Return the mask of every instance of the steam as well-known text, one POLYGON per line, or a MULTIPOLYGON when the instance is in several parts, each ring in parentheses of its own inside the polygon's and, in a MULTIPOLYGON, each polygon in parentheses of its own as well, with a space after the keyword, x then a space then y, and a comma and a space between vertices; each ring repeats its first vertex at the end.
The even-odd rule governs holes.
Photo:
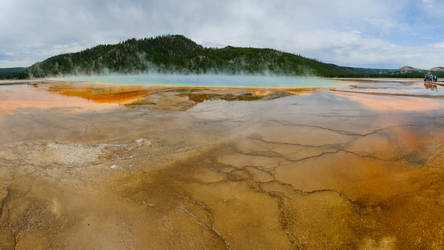
MULTIPOLYGON (((121 43, 124 49, 111 50, 114 54, 110 55, 106 54, 97 58, 91 58, 79 61, 78 56, 88 58, 85 54, 88 50, 76 53, 67 54, 60 58, 54 57, 50 58, 45 61, 34 64, 28 69, 28 73, 31 78, 52 77, 88 76, 125 74, 138 75, 146 75, 151 74, 155 75, 162 74, 198 75, 202 74, 211 75, 251 75, 274 76, 303 76, 308 77, 316 75, 316 71, 304 65, 293 66, 288 64, 281 63, 274 57, 267 59, 261 56, 253 61, 245 55, 232 57, 231 59, 222 59, 225 63, 216 62, 207 55, 199 55, 184 61, 175 62, 174 60, 165 64, 153 62, 153 56, 145 52, 127 52, 126 47, 132 48, 131 42, 135 40, 131 39, 121 43)), ((281 56, 282 52, 276 51, 266 52, 271 53, 281 56)))
MULTIPOLYGON (((49 65, 35 64, 30 72, 48 76, 52 74, 58 79, 70 81, 86 81, 95 82, 158 85, 213 86, 230 87, 237 86, 299 87, 329 86, 338 85, 338 82, 317 77, 312 69, 303 65, 296 67, 283 63, 278 63, 276 58, 266 59, 261 57, 253 61, 245 56, 237 56, 225 61, 220 65, 208 59, 205 55, 197 56, 179 63, 173 63, 166 65, 153 63, 150 56, 144 52, 126 53, 123 49, 114 51, 115 55, 106 60, 101 57, 95 60, 73 63, 73 55, 65 55, 65 60, 57 61, 48 61, 49 65), (46 66, 46 71, 39 67, 46 66), (59 65, 60 61, 63 65, 59 65)), ((124 48, 130 47, 131 40, 121 43, 124 48)), ((276 51, 267 52, 279 55, 283 52, 276 51)))
POLYGON ((290 87, 321 87, 338 85, 338 82, 336 81, 315 77, 280 76, 276 75, 232 74, 172 74, 152 73, 130 74, 122 74, 110 73, 112 74, 96 75, 80 75, 57 78, 61 80, 72 81, 103 82, 106 83, 131 84, 158 85, 185 86, 198 86, 221 87, 290 87))

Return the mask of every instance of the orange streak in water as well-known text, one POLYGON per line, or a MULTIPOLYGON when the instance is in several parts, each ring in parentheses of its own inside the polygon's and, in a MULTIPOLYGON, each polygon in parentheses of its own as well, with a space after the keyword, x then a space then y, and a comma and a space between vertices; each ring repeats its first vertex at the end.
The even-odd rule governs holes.
POLYGON ((380 111, 422 111, 436 109, 440 107, 440 103, 438 101, 424 98, 392 96, 369 96, 361 94, 353 94, 335 93, 346 97, 352 100, 358 102, 368 108, 380 111))
POLYGON ((31 87, 27 85, 17 85, 15 86, 9 86, 0 88, 0 116, 20 108, 78 108, 88 110, 94 110, 112 107, 115 107, 115 104, 101 104, 93 102, 80 98, 63 96, 55 94, 36 88, 31 87))
POLYGON ((139 86, 118 87, 116 86, 100 86, 92 84, 84 84, 62 83, 58 83, 54 84, 48 84, 44 86, 35 85, 39 88, 45 88, 50 92, 55 93, 66 96, 73 96, 83 98, 94 102, 101 103, 126 103, 133 100, 147 95, 150 93, 149 90, 139 86))

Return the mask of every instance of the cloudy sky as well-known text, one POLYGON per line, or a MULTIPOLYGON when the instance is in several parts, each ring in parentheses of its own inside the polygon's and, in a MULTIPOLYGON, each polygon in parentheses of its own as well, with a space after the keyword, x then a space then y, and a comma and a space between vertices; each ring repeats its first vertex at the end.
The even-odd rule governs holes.
POLYGON ((0 0, 0 67, 27 66, 51 56, 66 52, 74 52, 102 43, 114 43, 135 37, 140 38, 168 34, 182 34, 205 46, 222 47, 229 45, 238 46, 269 47, 340 65, 385 68, 398 68, 405 65, 426 68, 444 65, 444 1, 434 0, 272 0, 101 0, 0 0))

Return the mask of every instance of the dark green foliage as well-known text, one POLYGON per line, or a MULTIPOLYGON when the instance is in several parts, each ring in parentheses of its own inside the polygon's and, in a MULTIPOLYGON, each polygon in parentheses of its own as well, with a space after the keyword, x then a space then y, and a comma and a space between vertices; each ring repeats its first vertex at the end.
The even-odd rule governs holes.
POLYGON ((23 72, 25 72, 26 68, 21 67, 18 67, 14 68, 0 68, 0 79, 23 79, 27 77, 27 74, 23 72))
POLYGON ((284 75, 309 75, 332 76, 354 76, 353 72, 339 72, 330 65, 296 55, 269 49, 243 48, 229 46, 221 49, 213 48, 204 48, 186 37, 179 35, 168 35, 138 40, 133 39, 114 45, 102 45, 76 53, 66 54, 56 56, 31 66, 27 71, 32 77, 42 77, 54 75, 85 74, 100 74, 108 72, 127 73, 152 72, 169 73, 173 72, 186 74, 191 73, 225 73, 229 74, 246 73, 266 73, 284 75))
POLYGON ((52 57, 42 62, 34 64, 26 70, 25 76, 36 77, 43 77, 60 75, 83 74, 103 74, 108 72, 121 73, 139 73, 143 72, 196 74, 209 73, 217 73, 234 74, 243 73, 289 75, 310 75, 332 77, 422 77, 420 74, 402 73, 391 70, 368 69, 360 68, 343 67, 332 64, 328 64, 300 56, 271 49, 265 49, 234 47, 229 46, 224 48, 206 48, 181 35, 168 35, 138 40, 132 39, 113 45, 101 45, 76 53, 64 54, 52 57))

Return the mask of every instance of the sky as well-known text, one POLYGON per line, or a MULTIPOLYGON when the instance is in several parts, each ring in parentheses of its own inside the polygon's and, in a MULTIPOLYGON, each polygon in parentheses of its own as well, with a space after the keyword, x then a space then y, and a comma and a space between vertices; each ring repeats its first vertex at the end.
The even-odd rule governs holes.
POLYGON ((444 66, 444 1, 439 0, 277 0, 89 0, 0 0, 0 67, 28 66, 60 53, 75 52, 100 44, 112 44, 132 38, 141 38, 169 34, 183 34, 198 43, 208 47, 224 47, 228 45, 251 47, 272 48, 335 64, 346 66, 382 68, 399 68, 406 65, 426 69, 437 66, 444 66))

